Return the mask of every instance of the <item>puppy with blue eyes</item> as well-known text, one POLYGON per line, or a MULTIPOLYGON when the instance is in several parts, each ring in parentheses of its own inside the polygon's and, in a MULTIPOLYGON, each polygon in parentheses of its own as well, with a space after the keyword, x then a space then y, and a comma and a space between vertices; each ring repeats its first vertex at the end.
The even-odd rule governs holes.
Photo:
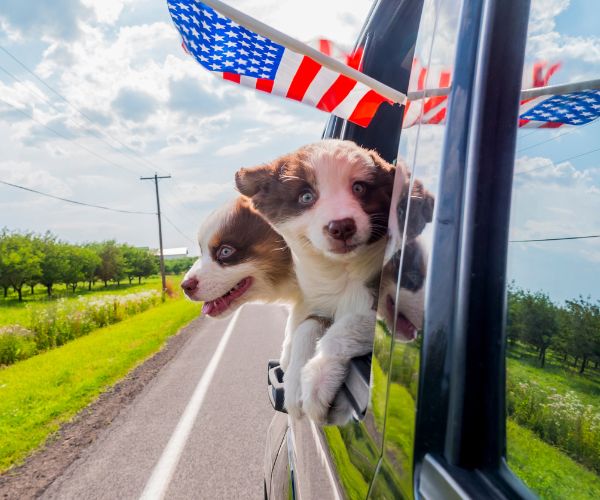
MULTIPOLYGON (((341 408, 338 415, 331 405, 345 378, 351 358, 371 352, 372 347, 379 276, 385 251, 388 216, 395 174, 404 177, 396 181, 404 183, 408 176, 403 167, 397 169, 385 161, 375 152, 364 149, 349 141, 325 140, 302 148, 265 165, 239 170, 236 175, 236 185, 242 194, 251 198, 253 205, 290 247, 296 279, 303 298, 295 308, 299 318, 324 317, 334 320, 322 336, 295 331, 291 337, 291 351, 288 369, 285 374, 286 401, 293 412, 303 412, 318 423, 340 423, 348 418, 347 409, 341 408), (316 341, 316 351, 310 344, 316 341)), ((310 331, 310 324, 303 324, 310 331)))

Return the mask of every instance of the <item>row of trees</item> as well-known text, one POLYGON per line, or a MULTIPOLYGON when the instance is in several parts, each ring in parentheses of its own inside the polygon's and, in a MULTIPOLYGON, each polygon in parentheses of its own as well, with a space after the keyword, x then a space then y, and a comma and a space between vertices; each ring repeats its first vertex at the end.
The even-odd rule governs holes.
POLYGON ((541 367, 544 367, 548 351, 555 353, 557 359, 565 365, 576 366, 582 375, 591 361, 597 366, 600 361, 600 303, 583 298, 568 300, 561 306, 554 304, 547 295, 540 292, 534 293, 513 287, 510 288, 508 298, 508 312, 507 333, 510 344, 514 345, 517 341, 528 344, 536 349, 541 367))
POLYGON ((60 241, 51 233, 42 234, 13 232, 3 229, 0 233, 0 284, 6 298, 11 287, 16 293, 21 302, 23 287, 30 286, 33 294, 35 285, 41 284, 46 288, 48 295, 52 295, 54 285, 62 283, 75 291, 79 283, 86 283, 89 290, 98 279, 106 286, 110 280, 119 283, 127 278, 130 284, 136 277, 140 283, 142 278, 158 273, 158 260, 148 249, 142 249, 110 241, 80 245, 75 245, 60 241))

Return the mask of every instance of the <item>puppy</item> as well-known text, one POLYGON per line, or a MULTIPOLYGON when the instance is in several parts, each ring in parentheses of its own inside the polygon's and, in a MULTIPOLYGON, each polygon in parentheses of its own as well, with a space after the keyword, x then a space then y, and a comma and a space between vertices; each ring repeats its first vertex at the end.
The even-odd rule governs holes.
POLYGON ((256 211, 248 198, 241 196, 210 214, 199 229, 198 238, 201 255, 184 277, 181 285, 186 295, 191 299, 197 301, 204 301, 202 313, 212 317, 227 317, 243 304, 249 302, 282 302, 291 304, 299 300, 300 294, 292 267, 291 253, 284 241, 256 211))
MULTIPOLYGON (((395 173, 401 176, 403 184, 408 177, 404 169, 396 169, 373 151, 366 150, 349 141, 325 140, 305 147, 265 165, 239 170, 236 175, 236 185, 242 194, 251 197, 254 205, 284 239, 291 249, 297 281, 304 301, 298 308, 299 316, 333 318, 333 323, 318 342, 315 355, 307 361, 299 356, 310 352, 309 344, 317 335, 301 335, 295 330, 292 339, 291 359, 286 374, 286 392, 294 386, 295 392, 290 396, 290 405, 302 409, 314 421, 324 423, 335 395, 344 380, 350 358, 371 352, 372 347, 379 274, 385 250, 388 215, 395 173)), ((330 424, 347 418, 347 408, 338 415, 329 415, 330 424)))

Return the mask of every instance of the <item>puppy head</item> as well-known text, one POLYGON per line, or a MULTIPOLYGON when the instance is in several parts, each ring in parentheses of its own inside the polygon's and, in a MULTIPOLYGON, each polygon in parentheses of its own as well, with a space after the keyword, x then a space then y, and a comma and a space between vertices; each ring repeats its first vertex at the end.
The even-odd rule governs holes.
POLYGON ((198 301, 204 301, 203 313, 215 317, 226 317, 244 303, 252 301, 273 301, 278 299, 275 286, 291 278, 292 272, 291 253, 283 240, 256 211, 247 197, 240 197, 209 215, 200 228, 198 237, 201 253, 200 257, 186 274, 182 283, 182 287, 189 298, 198 301))
POLYGON ((320 254, 337 259, 353 255, 386 235, 388 215, 393 184, 395 168, 380 157, 376 152, 363 149, 351 141, 325 140, 302 148, 269 164, 240 170, 236 175, 236 184, 242 194, 252 197, 254 205, 285 238, 289 243, 297 248, 308 246, 320 254))
POLYGON ((426 272, 426 254, 423 246, 419 239, 406 242, 404 249, 404 256, 403 260, 401 252, 397 252, 384 267, 382 272, 379 296, 378 311, 379 316, 383 318, 389 330, 394 331, 397 339, 403 342, 409 342, 415 340, 418 332, 422 327, 424 307, 426 272), (402 267, 399 292, 397 295, 397 287, 401 261, 402 267))

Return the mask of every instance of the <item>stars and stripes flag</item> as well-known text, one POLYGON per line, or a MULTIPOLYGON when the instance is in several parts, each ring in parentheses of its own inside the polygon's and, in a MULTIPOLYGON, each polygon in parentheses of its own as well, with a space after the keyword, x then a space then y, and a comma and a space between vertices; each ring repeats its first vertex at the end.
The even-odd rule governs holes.
POLYGON ((406 96, 344 64, 282 34, 220 2, 213 0, 167 0, 169 11, 174 22, 183 39, 185 49, 204 67, 226 80, 265 92, 295 100, 312 106, 364 127, 368 126, 380 105, 385 102, 404 104, 406 96))

